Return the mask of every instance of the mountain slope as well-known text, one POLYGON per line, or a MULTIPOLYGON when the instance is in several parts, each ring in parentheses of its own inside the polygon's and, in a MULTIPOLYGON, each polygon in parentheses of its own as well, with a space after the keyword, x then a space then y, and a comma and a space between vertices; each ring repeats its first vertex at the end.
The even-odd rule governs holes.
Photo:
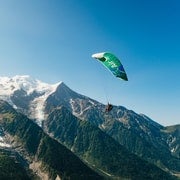
POLYGON ((49 133, 74 152, 96 169, 107 174, 111 178, 118 178, 141 179, 171 179, 172 177, 155 166, 146 162, 134 155, 130 153, 109 136, 98 128, 93 125, 89 122, 80 120, 71 114, 65 107, 59 107, 51 112, 46 120, 44 125, 49 133))
POLYGON ((162 131, 167 137, 166 140, 167 138, 167 144, 168 144, 172 154, 178 158, 180 158, 180 125, 175 125, 173 126, 168 126, 163 128, 162 131))
POLYGON ((25 169, 16 159, 10 156, 9 157, 9 153, 0 149, 0 179, 5 180, 5 179, 12 180, 30 180, 30 178, 25 169))
POLYGON ((155 164, 164 169, 174 172, 180 172, 180 162, 178 158, 172 155, 167 142, 167 135, 163 133, 162 132, 163 127, 157 126, 152 125, 151 122, 148 121, 135 113, 131 111, 130 111, 123 117, 122 118, 129 121, 129 128, 126 128, 123 123, 120 122, 112 119, 104 124, 105 128, 103 130, 111 136, 121 144, 128 148, 130 151, 151 162, 155 164))
MULTIPOLYGON (((48 114, 53 111, 53 109, 59 106, 64 106, 73 114, 77 117, 83 120, 89 121, 90 123, 95 125, 115 139, 119 143, 127 148, 131 152, 136 154, 144 159, 157 165, 163 169, 173 172, 180 172, 180 165, 179 160, 175 154, 171 152, 171 148, 168 143, 168 138, 172 136, 172 134, 163 133, 163 129, 164 127, 153 121, 145 115, 140 115, 136 113, 121 106, 114 106, 113 110, 109 113, 104 113, 105 106, 94 100, 87 97, 74 92, 63 83, 57 88, 55 92, 48 96, 45 105, 45 112, 48 114)), ((177 136, 180 137, 179 133, 177 136)), ((178 152, 175 153, 178 154, 178 152)))
POLYGON ((42 129, 30 120, 20 113, 17 113, 10 105, 3 101, 0 101, 0 125, 4 131, 10 138, 13 149, 14 148, 28 161, 30 168, 34 170, 42 179, 54 179, 59 176, 62 179, 70 178, 71 179, 103 179, 98 174, 93 171, 88 167, 77 157, 69 150, 59 143, 51 138, 42 131, 42 129))

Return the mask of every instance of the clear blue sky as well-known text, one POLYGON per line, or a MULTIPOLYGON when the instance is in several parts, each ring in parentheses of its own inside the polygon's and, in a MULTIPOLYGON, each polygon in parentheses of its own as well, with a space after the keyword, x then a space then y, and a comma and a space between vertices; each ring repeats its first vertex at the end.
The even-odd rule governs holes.
POLYGON ((180 120, 180 10, 180 0, 153 0, 149 1, 143 0, 43 0, 0 0, 0 76, 10 76, 27 74, 48 83, 54 83, 62 81, 72 89, 80 93, 106 104, 107 98, 112 104, 121 105, 136 112, 145 114, 157 122, 163 125, 179 124, 180 120), (120 58, 128 75, 129 81, 125 82, 114 77, 99 63, 90 57, 94 53, 103 52, 108 51, 113 53, 120 58))

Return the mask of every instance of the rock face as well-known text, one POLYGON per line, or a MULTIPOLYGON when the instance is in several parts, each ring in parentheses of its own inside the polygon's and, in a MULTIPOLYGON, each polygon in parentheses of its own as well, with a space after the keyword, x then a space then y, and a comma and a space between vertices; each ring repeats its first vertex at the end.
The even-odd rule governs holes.
POLYGON ((164 127, 162 130, 162 131, 165 135, 166 137, 166 141, 168 145, 172 155, 173 155, 178 158, 180 158, 180 125, 175 125, 173 126, 164 127))

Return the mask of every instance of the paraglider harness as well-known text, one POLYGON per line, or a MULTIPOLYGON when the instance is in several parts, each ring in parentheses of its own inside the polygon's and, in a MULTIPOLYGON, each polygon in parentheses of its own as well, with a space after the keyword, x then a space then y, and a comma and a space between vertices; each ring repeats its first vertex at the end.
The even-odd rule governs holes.
POLYGON ((108 103, 105 109, 105 112, 109 112, 113 109, 113 105, 109 103, 108 103))

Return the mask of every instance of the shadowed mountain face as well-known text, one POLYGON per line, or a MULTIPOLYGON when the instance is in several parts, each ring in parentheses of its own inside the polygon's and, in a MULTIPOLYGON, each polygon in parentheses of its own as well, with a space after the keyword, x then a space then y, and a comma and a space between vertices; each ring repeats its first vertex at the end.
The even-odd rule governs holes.
POLYGON ((45 127, 49 130, 47 131, 63 144, 69 148, 73 152, 90 164, 93 165, 93 168, 105 173, 111 178, 115 178, 122 177, 120 178, 139 179, 171 179, 171 177, 160 169, 153 165, 143 160, 137 156, 130 153, 127 149, 122 146, 111 137, 92 124, 86 121, 83 121, 72 115, 67 109, 63 107, 59 107, 50 113, 45 123, 45 127))
POLYGON ((69 150, 67 148, 45 134, 41 128, 30 120, 25 116, 21 114, 16 112, 12 107, 5 102, 0 100, 0 125, 4 132, 9 138, 11 143, 11 148, 8 149, 15 149, 25 160, 26 158, 30 168, 39 175, 41 179, 54 179, 57 177, 64 179, 102 179, 101 176, 96 173, 87 166, 76 156, 69 150))
MULTIPOLYGON (((83 121, 74 116, 64 107, 60 107, 51 112, 44 124, 44 128, 49 129, 48 132, 62 143, 61 144, 44 133, 42 129, 36 124, 20 113, 17 113, 10 105, 3 101, 0 101, 0 126, 7 138, 7 142, 10 144, 9 151, 16 151, 26 163, 26 170, 28 166, 35 174, 30 176, 28 172, 27 178, 34 179, 37 175, 41 179, 54 179, 58 177, 64 179, 102 179, 107 178, 112 179, 116 178, 129 179, 165 179, 170 180, 176 179, 155 166, 147 162, 128 152, 127 150, 108 135, 87 121, 83 121), (101 175, 99 175, 82 162, 79 158, 72 153, 73 152, 80 157, 101 175), (66 148, 67 146, 71 151, 66 148)), ((1 170, 5 171, 5 167, 1 170)), ((13 165, 13 162, 9 164, 13 165)))
POLYGON ((0 179, 5 180, 5 179, 12 180, 30 180, 33 176, 27 173, 25 169, 17 160, 15 154, 12 158, 12 153, 9 153, 9 151, 6 151, 2 149, 0 149, 0 179))

